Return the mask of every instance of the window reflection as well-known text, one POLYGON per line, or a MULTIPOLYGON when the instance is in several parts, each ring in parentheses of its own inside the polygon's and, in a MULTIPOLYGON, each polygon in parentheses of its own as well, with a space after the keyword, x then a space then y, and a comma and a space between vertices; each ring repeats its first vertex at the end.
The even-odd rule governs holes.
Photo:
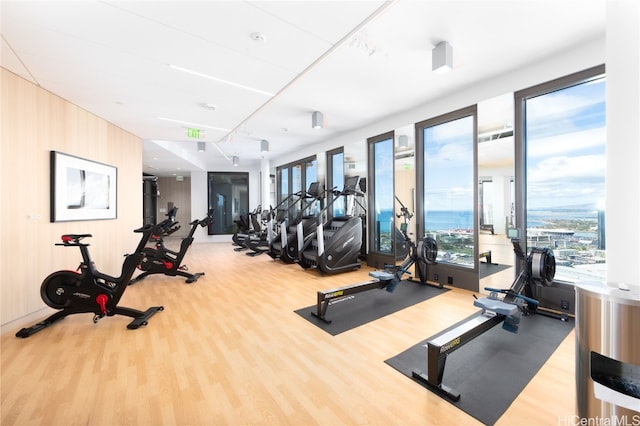
POLYGON ((248 187, 249 175, 245 172, 236 173, 212 172, 208 172, 208 203, 209 209, 214 209, 214 218, 213 225, 209 227, 209 235, 224 234, 232 234, 237 231, 237 226, 236 221, 240 220, 240 214, 247 214, 249 211, 249 200, 248 187))

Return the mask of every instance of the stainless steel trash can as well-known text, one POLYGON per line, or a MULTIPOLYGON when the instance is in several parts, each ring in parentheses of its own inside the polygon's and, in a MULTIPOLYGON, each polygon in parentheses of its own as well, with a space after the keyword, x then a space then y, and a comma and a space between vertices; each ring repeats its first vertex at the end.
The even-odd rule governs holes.
POLYGON ((608 421, 603 419, 611 419, 611 424, 638 424, 640 420, 640 286, 592 282, 576 283, 576 383, 578 415, 584 419, 595 419, 594 421, 608 421))

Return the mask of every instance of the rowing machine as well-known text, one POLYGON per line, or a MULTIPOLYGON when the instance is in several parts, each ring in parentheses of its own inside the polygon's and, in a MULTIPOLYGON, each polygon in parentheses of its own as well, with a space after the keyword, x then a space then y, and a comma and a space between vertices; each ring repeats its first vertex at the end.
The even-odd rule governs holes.
POLYGON ((522 314, 536 312, 538 301, 521 292, 529 293, 534 280, 546 283, 552 281, 555 270, 555 262, 551 249, 542 250, 534 249, 528 257, 524 256, 518 240, 512 240, 515 253, 528 267, 523 268, 518 276, 509 289, 485 288, 491 292, 488 297, 474 299, 474 305, 481 308, 478 312, 434 335, 427 340, 427 373, 417 370, 412 370, 412 377, 432 391, 453 401, 457 401, 461 398, 459 393, 442 383, 447 356, 451 353, 498 324, 503 323, 502 329, 517 334, 522 314), (505 295, 500 299, 500 294, 505 295))
MULTIPOLYGON (((342 299, 351 295, 374 289, 385 289, 389 292, 393 292, 398 283, 402 281, 404 274, 411 275, 409 268, 415 263, 418 276, 421 284, 427 284, 425 268, 427 263, 434 263, 437 256, 437 243, 431 238, 424 238, 417 247, 409 236, 407 231, 409 219, 413 216, 396 196, 396 200, 400 203, 402 213, 397 216, 404 217, 404 221, 401 225, 401 230, 404 240, 410 247, 409 255, 400 266, 386 265, 384 271, 373 271, 368 274, 373 278, 367 281, 326 290, 317 291, 317 298, 316 311, 310 313, 327 324, 332 322, 326 318, 326 313, 330 304, 337 299, 342 299)), ((442 285, 436 287, 442 288, 442 285)))

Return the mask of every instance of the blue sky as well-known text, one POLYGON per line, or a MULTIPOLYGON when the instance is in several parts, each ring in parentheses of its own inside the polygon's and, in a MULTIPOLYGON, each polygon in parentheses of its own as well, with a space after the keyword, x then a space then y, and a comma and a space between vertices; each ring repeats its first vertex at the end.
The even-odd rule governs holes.
MULTIPOLYGON (((604 181, 606 162, 605 144, 606 140, 605 113, 605 83, 603 79, 529 99, 526 104, 527 136, 527 206, 531 209, 592 205, 604 204, 604 181)), ((426 210, 473 210, 473 154, 471 140, 472 122, 470 117, 442 124, 428 129, 424 137, 427 141, 425 186, 427 191, 425 206, 426 210)), ((505 123, 512 117, 504 117, 505 123)))
POLYGON ((526 108, 527 124, 527 204, 529 209, 604 203, 606 155, 605 98, 605 84, 603 79, 598 82, 583 84, 528 100, 526 108))
POLYGON ((473 183, 473 121, 471 116, 431 127, 426 129, 424 138, 426 142, 425 153, 425 189, 427 195, 424 200, 426 210, 473 210, 473 199, 472 192, 475 187, 473 183))

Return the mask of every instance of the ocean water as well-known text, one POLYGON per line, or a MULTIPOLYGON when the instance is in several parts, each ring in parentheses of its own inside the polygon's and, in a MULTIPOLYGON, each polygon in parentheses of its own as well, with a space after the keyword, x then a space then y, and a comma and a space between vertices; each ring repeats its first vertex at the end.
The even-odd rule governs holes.
MULTIPOLYGON (((473 223, 473 211, 449 210, 433 210, 427 212, 425 223, 430 230, 445 230, 468 229, 474 228, 473 223)), ((598 213, 594 210, 532 210, 528 212, 527 223, 527 228, 543 228, 549 226, 549 221, 558 220, 592 220, 597 225, 598 213)), ((394 212, 384 210, 380 212, 379 217, 381 223, 391 222, 394 216, 394 212)), ((412 221, 416 220, 415 216, 412 221)))
MULTIPOLYGON (((528 212, 527 221, 527 228, 542 227, 548 226, 550 220, 591 220, 597 223, 598 215, 597 211, 591 210, 532 210, 528 212)), ((425 220, 428 229, 437 230, 464 229, 473 229, 473 211, 451 211, 428 211, 425 220)))
MULTIPOLYGON (((428 211, 426 222, 430 230, 469 229, 473 228, 473 211, 428 211)), ((388 230, 389 226, 384 226, 386 223, 393 224, 394 212, 387 210, 379 211, 378 217, 378 221, 385 230, 388 230)), ((414 217, 411 220, 412 223, 417 219, 414 217)))
POLYGON ((527 228, 538 227, 545 227, 548 223, 549 220, 593 220, 597 221, 598 217, 598 213, 597 210, 566 210, 529 210, 527 217, 527 228))
POLYGON ((427 212, 425 221, 427 229, 434 230, 474 229, 473 211, 448 210, 449 211, 429 211, 427 212))

